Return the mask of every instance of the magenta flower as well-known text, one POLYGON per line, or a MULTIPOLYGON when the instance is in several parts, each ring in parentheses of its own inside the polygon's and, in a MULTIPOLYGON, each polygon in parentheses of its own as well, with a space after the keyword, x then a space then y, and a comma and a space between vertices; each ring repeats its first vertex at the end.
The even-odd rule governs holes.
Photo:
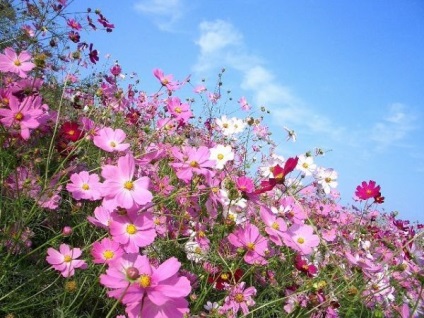
POLYGON ((234 286, 230 287, 230 293, 225 299, 223 306, 219 310, 220 313, 225 315, 231 317, 236 317, 240 308, 244 315, 246 315, 250 312, 248 307, 255 306, 255 302, 252 297, 255 296, 257 291, 254 287, 249 287, 245 289, 245 282, 241 282, 241 283, 234 286))
POLYGON ((370 180, 367 184, 367 182, 363 181, 361 185, 357 186, 355 194, 360 200, 366 200, 370 198, 374 198, 380 194, 380 186, 377 186, 375 181, 370 180))
POLYGON ((261 206, 260 209, 260 215, 262 220, 266 226, 265 230, 268 234, 270 240, 279 246, 283 245, 282 239, 286 230, 287 230, 287 225, 283 219, 279 218, 268 209, 261 206))
POLYGON ((182 151, 177 148, 173 148, 172 152, 177 162, 171 163, 171 165, 176 171, 177 177, 187 183, 192 179, 194 173, 198 175, 203 175, 208 178, 214 174, 211 169, 215 167, 215 161, 209 160, 210 156, 209 148, 202 146, 198 148, 195 148, 187 146, 183 146, 182 151))
POLYGON ((0 114, 3 118, 0 119, 0 122, 6 127, 10 127, 13 129, 19 129, 21 130, 20 134, 23 139, 28 140, 30 136, 30 129, 34 129, 40 126, 40 119, 44 112, 42 108, 40 96, 31 96, 24 98, 21 103, 16 97, 10 96, 9 103, 9 109, 5 108, 0 108, 0 114))
POLYGON ((124 151, 128 149, 130 145, 129 143, 122 143, 126 137, 126 135, 124 131, 120 129, 113 130, 113 129, 109 127, 104 127, 106 128, 99 129, 93 139, 94 144, 101 149, 109 152, 120 151, 124 151))
POLYGON ((295 224, 291 226, 283 237, 283 240, 286 245, 299 252, 303 255, 308 255, 312 253, 314 248, 318 246, 320 242, 319 237, 313 233, 313 229, 310 225, 306 225, 295 224))
POLYGON ((142 177, 133 181, 135 173, 135 160, 131 153, 119 158, 117 166, 108 165, 102 166, 102 175, 105 179, 103 186, 103 190, 104 200, 103 205, 109 209, 112 210, 118 207, 129 209, 135 206, 140 206, 151 202, 153 198, 152 194, 148 189, 151 180, 147 177, 142 177))
POLYGON ((244 259, 246 263, 251 264, 258 264, 263 265, 268 264, 264 257, 268 251, 268 243, 266 239, 259 233, 259 229, 254 225, 248 224, 244 227, 240 227, 235 230, 234 233, 229 234, 228 240, 232 245, 245 251, 244 259))
POLYGON ((99 176, 96 174, 90 174, 86 171, 81 171, 79 174, 75 173, 71 175, 70 180, 72 182, 67 184, 66 189, 71 193, 73 198, 77 200, 83 199, 90 200, 99 200, 101 197, 101 184, 99 181, 99 176))
POLYGON ((31 71, 35 66, 35 64, 31 62, 27 62, 31 59, 31 55, 27 51, 23 51, 18 55, 13 48, 7 48, 4 50, 4 54, 0 54, 0 71, 5 72, 10 72, 18 74, 19 77, 23 78, 27 78, 27 72, 31 71))
POLYGON ((75 268, 79 268, 83 269, 87 268, 87 263, 83 260, 76 259, 81 256, 82 253, 80 248, 70 248, 70 246, 66 244, 61 244, 58 251, 53 248, 48 248, 47 253, 49 254, 46 258, 47 262, 52 265, 51 268, 60 271, 63 277, 68 277, 73 276, 75 272, 75 268))
POLYGON ((152 214, 148 212, 144 212, 144 213, 132 215, 113 215, 109 227, 113 240, 121 244, 126 252, 131 253, 138 253, 140 247, 144 247, 150 245, 154 240, 156 236, 156 232, 154 228, 153 218, 152 214))
POLYGON ((100 264, 108 264, 112 262, 121 257, 124 253, 123 249, 119 243, 108 238, 104 238, 100 242, 96 242, 92 245, 91 253, 93 257, 93 263, 100 264))

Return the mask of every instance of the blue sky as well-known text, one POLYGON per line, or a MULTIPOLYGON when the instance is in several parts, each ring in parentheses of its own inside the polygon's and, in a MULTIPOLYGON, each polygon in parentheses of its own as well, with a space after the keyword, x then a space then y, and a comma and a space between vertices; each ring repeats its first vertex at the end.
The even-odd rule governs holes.
POLYGON ((225 66, 224 88, 232 91, 235 108, 239 97, 245 96, 253 107, 265 106, 272 112, 267 121, 279 145, 279 153, 286 157, 296 155, 317 147, 332 150, 316 161, 319 165, 336 169, 339 174, 339 190, 345 203, 349 203, 357 185, 364 180, 375 180, 381 187, 386 200, 382 207, 388 212, 396 209, 404 219, 424 221, 424 206, 422 185, 424 177, 424 1, 383 0, 337 1, 287 1, 225 0, 203 1, 177 0, 143 0, 135 1, 91 0, 84 3, 77 1, 71 6, 79 10, 88 4, 92 9, 99 8, 117 28, 110 34, 96 33, 92 38, 101 55, 109 54, 121 64, 126 72, 136 71, 141 79, 140 88, 152 93, 159 86, 152 76, 152 70, 158 67, 182 80, 190 73, 194 81, 204 78, 212 86, 220 69, 225 66), (284 126, 294 129, 299 137, 297 143, 285 142, 284 126))

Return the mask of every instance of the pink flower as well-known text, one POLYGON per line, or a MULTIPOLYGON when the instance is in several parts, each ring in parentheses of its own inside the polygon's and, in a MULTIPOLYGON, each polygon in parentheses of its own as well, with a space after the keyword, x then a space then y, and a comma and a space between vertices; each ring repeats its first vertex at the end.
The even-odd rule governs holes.
POLYGON ((164 75, 163 71, 159 69, 154 69, 153 72, 154 76, 159 80, 163 87, 164 85, 169 91, 173 91, 177 89, 179 85, 178 82, 174 81, 173 80, 173 76, 171 75, 164 75))
POLYGON ((122 143, 126 137, 126 135, 124 131, 120 129, 113 130, 113 129, 109 127, 104 127, 106 128, 99 129, 93 139, 94 144, 101 149, 109 152, 120 151, 124 151, 128 149, 130 145, 129 143, 122 143))
POLYGON ((254 287, 250 287, 245 289, 245 282, 241 282, 241 283, 234 286, 230 288, 230 293, 225 299, 223 306, 218 311, 223 314, 228 313, 230 317, 236 317, 240 308, 244 315, 248 315, 249 311, 248 307, 255 306, 255 302, 252 297, 255 296, 257 291, 254 287))
POLYGON ((109 210, 102 206, 99 206, 94 209, 94 217, 90 216, 86 217, 88 221, 95 226, 106 229, 108 230, 111 219, 111 214, 109 210))
POLYGON ((368 183, 364 181, 363 181, 361 185, 357 186, 355 194, 360 200, 366 200, 370 198, 374 198, 380 194, 380 186, 376 186, 376 182, 371 180, 368 183))
POLYGON ((13 48, 7 48, 4 50, 4 54, 0 54, 0 71, 7 72, 17 73, 19 77, 23 78, 27 78, 27 72, 31 71, 36 65, 31 62, 27 62, 31 59, 31 55, 27 51, 23 51, 18 55, 13 48))
POLYGON ((242 176, 237 178, 236 183, 238 190, 243 192, 246 193, 250 193, 254 191, 254 184, 251 178, 244 176, 242 176))
POLYGON ((61 244, 58 251, 53 248, 48 248, 47 253, 49 254, 46 258, 47 262, 52 265, 51 268, 60 271, 63 277, 68 277, 73 276, 75 272, 74 269, 79 268, 83 269, 87 268, 87 263, 83 260, 77 260, 77 258, 81 256, 82 253, 80 248, 70 248, 70 246, 66 244, 61 244))
POLYGON ((99 181, 99 176, 96 174, 90 174, 86 171, 81 171, 79 174, 75 173, 71 175, 70 180, 72 182, 67 184, 66 189, 71 193, 73 198, 77 200, 83 199, 90 200, 97 200, 101 198, 101 184, 99 181))
POLYGON ((172 153, 178 162, 171 163, 171 166, 176 169, 177 177, 187 183, 192 179, 193 173, 207 177, 211 177, 213 173, 211 169, 215 167, 215 161, 209 160, 210 156, 209 148, 202 146, 198 148, 195 148, 187 146, 183 146, 182 151, 177 148, 172 148, 172 153))
POLYGON ((118 206, 124 208, 129 209, 135 206, 140 206, 151 202, 153 198, 152 194, 148 189, 151 180, 147 177, 141 177, 137 180, 133 180, 135 173, 135 161, 131 153, 119 158, 117 166, 108 165, 102 166, 102 175, 105 179, 103 184, 104 206, 112 210, 118 206))
POLYGON ((172 97, 174 98, 169 98, 167 101, 167 108, 168 110, 175 119, 184 123, 187 123, 188 121, 193 115, 190 109, 190 105, 186 103, 182 103, 178 97, 172 97))
POLYGON ((92 247, 91 252, 93 258, 93 263, 108 264, 121 257, 124 253, 124 252, 119 243, 112 240, 108 238, 104 238, 99 242, 95 242, 92 247))
POLYGON ((258 264, 263 265, 268 264, 264 257, 268 250, 268 243, 266 239, 259 233, 259 229, 254 225, 248 224, 244 227, 240 227, 236 229, 233 233, 229 234, 228 241, 234 246, 245 250, 244 259, 246 263, 251 264, 258 264))
POLYGON ((81 24, 77 21, 73 19, 68 19, 67 21, 67 25, 71 28, 75 30, 81 30, 82 28, 81 24))
POLYGON ((126 311, 129 316, 136 318, 147 317, 158 318, 162 317, 183 318, 184 314, 189 312, 187 300, 185 298, 191 291, 190 281, 184 276, 179 276, 178 274, 181 264, 175 257, 171 257, 156 268, 151 265, 147 257, 143 255, 136 258, 140 265, 138 268, 139 276, 135 283, 130 286, 122 301, 127 305, 126 311))
POLYGON ((152 214, 148 212, 143 212, 145 213, 130 215, 113 215, 109 227, 113 240, 121 244, 126 252, 131 253, 138 253, 140 247, 144 247, 150 245, 154 240, 156 236, 156 232, 154 228, 153 218, 152 214))
POLYGON ((242 110, 249 111, 251 108, 247 101, 245 97, 241 97, 238 102, 239 103, 242 110))
POLYGON ((185 277, 178 276, 178 272, 181 265, 176 258, 172 257, 157 267, 151 265, 146 255, 132 254, 127 254, 111 263, 105 274, 100 275, 100 283, 108 288, 113 289, 108 291, 109 297, 113 297, 120 300, 127 306, 126 311, 129 317, 139 318, 144 317, 171 317, 176 318, 181 317, 190 310, 188 308, 188 302, 184 299, 191 291, 190 281, 185 277))
POLYGON ((275 214, 273 214, 270 210, 266 208, 261 206, 260 209, 260 215, 262 219, 266 226, 265 230, 268 234, 271 241, 275 243, 276 245, 281 246, 283 245, 282 240, 284 236, 284 232, 287 230, 287 226, 285 222, 282 218, 277 218, 275 214))
POLYGON ((20 133, 22 138, 26 140, 30 139, 30 129, 34 129, 40 126, 40 119, 44 112, 43 111, 41 103, 41 96, 31 96, 24 98, 21 103, 15 96, 10 96, 9 103, 9 109, 5 108, 0 108, 0 116, 4 116, 0 121, 4 126, 13 128, 20 128, 21 132, 20 133))
POLYGON ((290 227, 285 235, 284 234, 283 240, 286 245, 301 253, 303 255, 308 255, 312 253, 314 248, 318 246, 320 242, 319 237, 313 233, 313 228, 308 225, 303 225, 295 224, 290 227))

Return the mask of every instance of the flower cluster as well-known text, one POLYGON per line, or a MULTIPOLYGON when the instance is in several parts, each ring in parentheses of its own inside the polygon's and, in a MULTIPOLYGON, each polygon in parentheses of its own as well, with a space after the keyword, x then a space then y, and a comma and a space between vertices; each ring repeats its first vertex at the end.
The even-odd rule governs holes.
MULTIPOLYGON (((5 289, 0 314, 14 312, 25 315, 27 307, 42 315, 28 299, 48 298, 51 308, 69 316, 118 317, 237 317, 241 316, 378 317, 417 317, 424 314, 424 296, 422 289, 424 270, 423 226, 396 219, 395 213, 382 213, 378 209, 384 200, 380 186, 374 181, 363 181, 356 189, 355 198, 366 203, 361 207, 342 206, 338 201, 338 174, 334 169, 318 166, 320 152, 309 151, 286 158, 280 156, 262 117, 254 118, 256 107, 243 97, 232 105, 240 109, 229 117, 217 110, 221 102, 230 103, 221 96, 222 72, 217 90, 210 92, 204 83, 191 87, 204 103, 208 118, 197 117, 193 99, 181 99, 176 95, 192 85, 189 78, 180 81, 159 69, 152 70, 158 89, 149 95, 122 77, 123 67, 116 62, 96 79, 96 85, 86 85, 76 72, 65 76, 66 85, 56 85, 37 71, 55 74, 54 61, 40 62, 37 49, 23 45, 24 50, 10 47, 0 52, 0 111, 2 179, 0 211, 11 211, 0 215, 0 257, 5 274, 0 279, 5 289), (16 284, 24 286, 37 285, 30 292, 16 284)), ((95 10, 96 21, 91 11, 82 19, 65 15, 65 35, 77 48, 60 59, 65 63, 84 65, 98 62, 98 51, 81 39, 83 27, 95 29, 101 26, 109 33, 114 27, 100 11, 95 10)), ((56 1, 49 7, 59 15, 67 1, 56 1)), ((27 24, 19 30, 31 38, 33 29, 27 24)), ((28 12, 38 18, 36 7, 29 7, 28 12)), ((288 129, 290 139, 295 140, 294 132, 288 129)))

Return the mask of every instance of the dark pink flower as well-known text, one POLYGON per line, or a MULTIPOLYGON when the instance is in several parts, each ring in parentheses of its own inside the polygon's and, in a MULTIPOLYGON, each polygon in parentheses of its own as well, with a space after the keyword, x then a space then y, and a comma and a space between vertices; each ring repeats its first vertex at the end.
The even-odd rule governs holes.
POLYGON ((376 197, 376 196, 380 195, 380 186, 376 185, 375 181, 370 180, 367 184, 367 182, 363 181, 361 185, 357 186, 355 194, 360 200, 365 200, 376 197))
POLYGON ((268 264, 264 257, 268 251, 268 243, 266 239, 260 234, 259 230, 254 224, 248 224, 243 227, 239 227, 232 233, 228 235, 228 240, 232 245, 245 251, 244 259, 246 263, 251 264, 263 265, 268 264))

